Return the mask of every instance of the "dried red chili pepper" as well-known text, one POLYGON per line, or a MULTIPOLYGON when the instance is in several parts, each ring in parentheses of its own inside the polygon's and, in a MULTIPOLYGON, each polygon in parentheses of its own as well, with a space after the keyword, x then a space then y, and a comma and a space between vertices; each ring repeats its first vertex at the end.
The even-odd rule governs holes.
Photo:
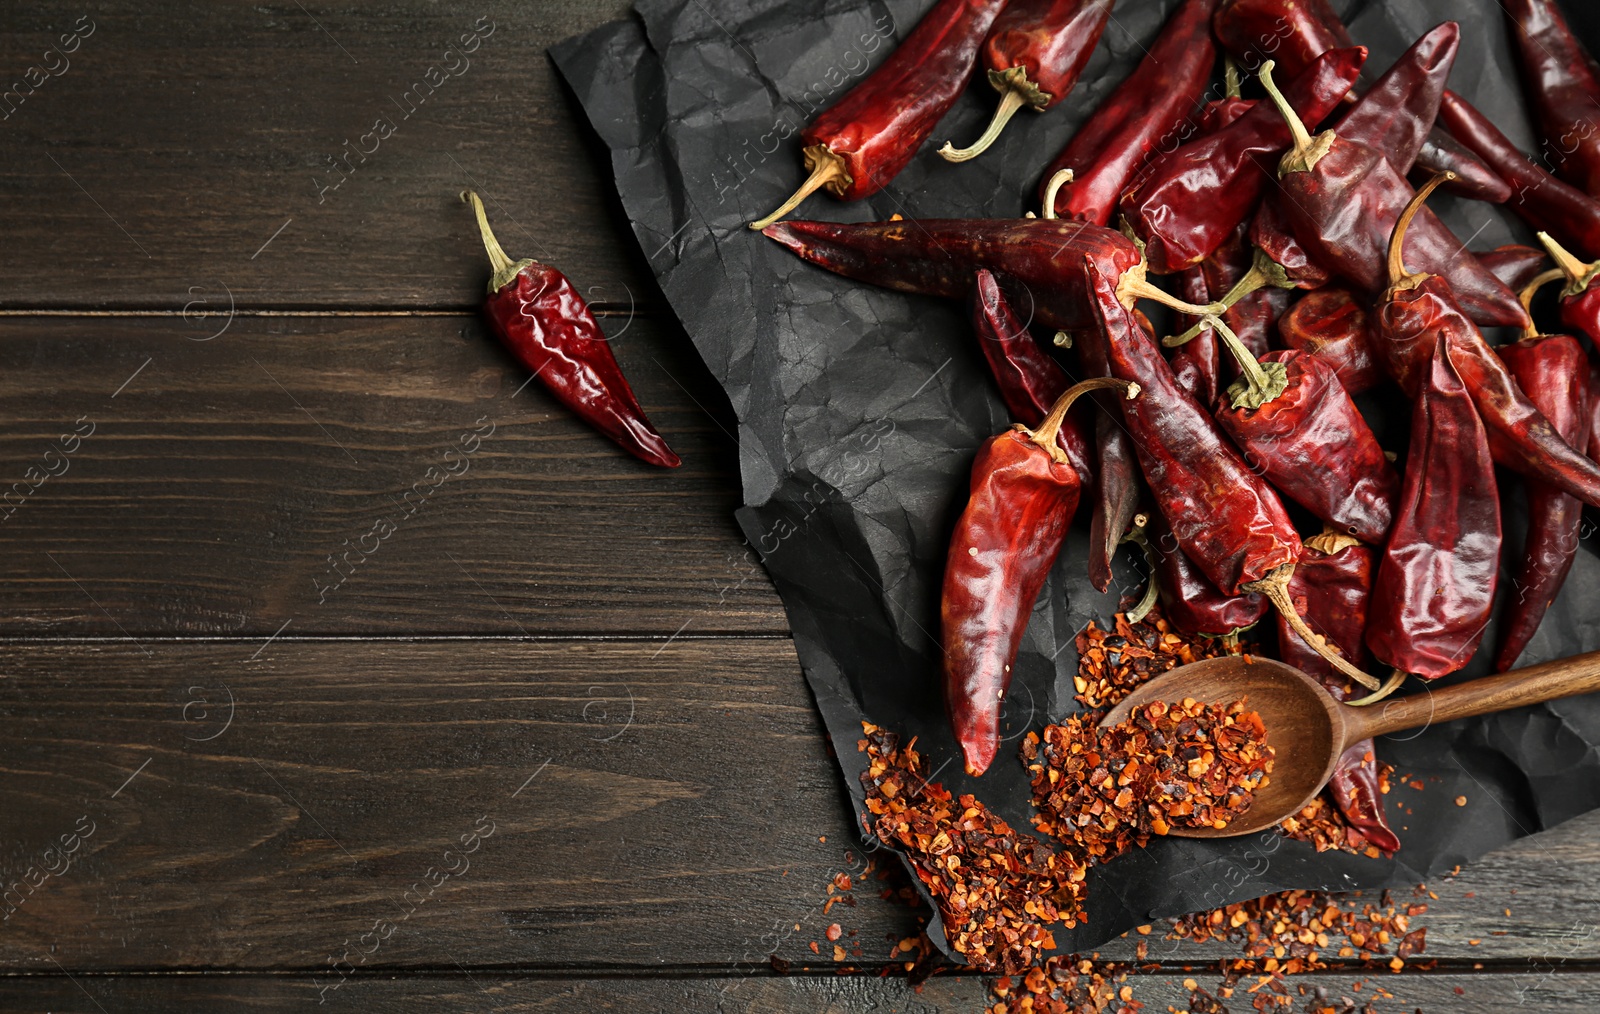
POLYGON ((1074 400, 1088 391, 1116 387, 1135 400, 1140 388, 1121 380, 1098 378, 1077 384, 1062 395, 1047 418, 1033 431, 1019 425, 987 441, 973 463, 970 499, 955 527, 946 563, 941 605, 946 701, 953 732, 964 753, 968 773, 979 776, 990 766, 998 749, 1000 708, 1010 684, 1016 653, 1039 593, 1060 551, 1081 490, 1080 479, 1057 444, 1057 430, 1074 400))
MULTIPOLYGON (((1177 315, 1179 326, 1187 326, 1186 334, 1193 332, 1193 336, 1184 349, 1171 359, 1172 369, 1180 384, 1203 405, 1213 405, 1220 389, 1220 350, 1213 331, 1191 315, 1177 315)), ((1211 301, 1210 290, 1204 263, 1179 273, 1175 276, 1177 293, 1183 300, 1198 304, 1211 301)))
POLYGON ((1437 178, 1417 193, 1396 225, 1389 256, 1391 286, 1379 305, 1377 336, 1372 345, 1387 372, 1414 398, 1427 370, 1433 337, 1443 335, 1449 339, 1453 367, 1461 376, 1478 407, 1496 463, 1560 489, 1592 505, 1600 506, 1600 467, 1569 445, 1520 389, 1505 366, 1465 314, 1447 282, 1436 275, 1408 273, 1401 254, 1407 227, 1437 183, 1437 178))
MULTIPOLYGON (((1541 482, 1531 481, 1527 485, 1528 526, 1520 564, 1502 620, 1494 667, 1501 672, 1511 669, 1539 627, 1547 609, 1560 590, 1576 556, 1582 522, 1582 504, 1574 498, 1541 482)), ((1520 387, 1572 447, 1587 447, 1591 422, 1588 385, 1589 365, 1583 347, 1571 335, 1529 335, 1520 341, 1496 349, 1520 387)))
MULTIPOLYGON (((1366 651, 1363 638, 1378 552, 1351 536, 1331 531, 1304 540, 1304 552, 1289 585, 1291 599, 1310 625, 1330 639, 1349 659, 1364 664, 1366 651)), ((1391 853, 1401 844, 1387 823, 1373 743, 1369 738, 1351 745, 1338 759, 1327 790, 1339 812, 1372 843, 1391 853)), ((1351 697, 1351 686, 1285 624, 1279 623, 1280 659, 1321 680, 1337 700, 1351 697)))
POLYGON ((1487 117, 1453 92, 1446 92, 1440 111, 1440 119, 1456 137, 1487 162, 1514 190, 1507 206, 1537 230, 1549 231, 1591 255, 1600 255, 1600 204, 1580 190, 1557 179, 1528 159, 1487 117))
MULTIPOLYGON (((1119 300, 1112 282, 1089 260, 1084 261, 1101 327, 1084 338, 1102 344, 1112 375, 1142 385, 1142 397, 1121 403, 1123 417, 1149 486, 1181 549, 1223 593, 1261 592, 1282 612, 1294 614, 1285 589, 1300 551, 1300 540, 1274 490, 1247 466, 1205 409, 1178 385, 1153 342, 1119 300)), ((1361 684, 1377 689, 1377 682, 1328 649, 1331 663, 1361 684)), ((1326 647, 1319 636, 1305 629, 1302 636, 1317 647, 1326 647)), ((1298 615, 1287 615, 1289 622, 1304 626, 1298 615)))
POLYGON ((1281 195, 1274 190, 1267 193, 1250 226, 1250 242, 1268 258, 1271 264, 1259 264, 1265 274, 1264 283, 1307 290, 1317 289, 1331 281, 1330 271, 1317 263, 1295 236, 1281 206, 1281 195))
POLYGON ((1377 658, 1397 671, 1434 679, 1466 666, 1480 642, 1489 619, 1497 578, 1501 536, 1499 500, 1487 436, 1468 386, 1455 368, 1449 336, 1437 333, 1430 358, 1417 387, 1403 493, 1374 584, 1365 639, 1377 658))
POLYGON ((1307 294, 1279 320, 1279 334, 1286 346, 1313 354, 1333 368, 1347 392, 1353 396, 1371 389, 1389 379, 1372 351, 1372 324, 1362 302, 1349 289, 1331 286, 1307 294))
POLYGON ((1553 147, 1549 158, 1561 176, 1591 196, 1600 198, 1600 130, 1596 129, 1597 108, 1600 104, 1600 68, 1571 32, 1558 5, 1550 0, 1504 0, 1502 5, 1511 24, 1511 35, 1518 48, 1527 92, 1536 111, 1547 149, 1553 147))
POLYGON ((759 231, 790 212, 812 193, 821 188, 843 200, 861 199, 882 189, 906 166, 949 108, 963 92, 976 67, 978 51, 1006 0, 937 0, 907 36, 878 68, 815 119, 801 134, 804 165, 810 175, 797 191, 773 213, 749 225, 759 231))
POLYGON ((1087 572, 1092 585, 1100 592, 1107 591, 1113 579, 1112 560, 1136 513, 1140 494, 1140 476, 1136 452, 1129 436, 1121 424, 1120 416, 1099 410, 1095 415, 1096 473, 1095 501, 1090 518, 1090 542, 1087 572))
POLYGON ((1151 582, 1158 589, 1162 612, 1176 630, 1189 634, 1223 638, 1231 644, 1236 643, 1240 632, 1258 623, 1271 607, 1266 598, 1256 592, 1225 596, 1182 551, 1160 511, 1153 511, 1144 516, 1148 521, 1135 540, 1142 544, 1152 568, 1151 582))
POLYGON ((1196 307, 1175 299, 1146 281, 1146 266, 1137 244, 1118 232, 1082 223, 1045 217, 1033 219, 922 219, 853 224, 797 220, 774 224, 763 232, 801 257, 841 275, 904 292, 965 299, 976 269, 990 268, 1005 286, 1023 286, 1032 298, 1036 320, 1049 327, 1072 331, 1093 327, 1095 314, 1087 301, 1087 288, 1081 265, 1086 254, 1116 278, 1123 299, 1149 298, 1188 312, 1207 313, 1211 307, 1196 307))
POLYGON ((1333 128, 1338 137, 1356 141, 1378 150, 1402 176, 1411 170, 1433 125, 1459 47, 1460 31, 1456 22, 1445 21, 1418 39, 1343 115, 1333 128))
POLYGON ((1059 191, 1047 207, 1060 217, 1103 226, 1110 222, 1122 192, 1153 156, 1171 140, 1174 148, 1198 129, 1186 119, 1204 89, 1217 55, 1210 28, 1218 0, 1185 0, 1168 21, 1138 67, 1095 111, 1047 168, 1039 185, 1041 201, 1055 174, 1068 168, 1076 174, 1071 184, 1059 191))
MULTIPOLYGON (((1215 31, 1224 48, 1252 71, 1270 58, 1286 76, 1299 75, 1309 63, 1330 49, 1349 47, 1353 44, 1347 28, 1325 0, 1234 0, 1225 2, 1215 18, 1215 31)), ((1415 158, 1418 165, 1431 173, 1454 170, 1456 177, 1449 185, 1451 192, 1476 199, 1500 202, 1509 197, 1509 189, 1494 173, 1438 129, 1430 130, 1415 158)), ((1431 127, 1433 118, 1429 115, 1424 124, 1431 127)))
POLYGON ((471 202, 493 270, 484 311, 500 341, 558 400, 580 418, 642 460, 663 467, 678 467, 682 462, 649 421, 615 359, 609 341, 578 292, 562 272, 528 258, 514 262, 499 245, 488 224, 483 204, 475 193, 466 192, 461 199, 471 202))
POLYGON ((1543 272, 1547 257, 1544 250, 1518 244, 1507 244, 1490 251, 1477 253, 1480 262, 1510 288, 1519 293, 1543 272))
POLYGON ((1567 278, 1568 284, 1563 290, 1560 301, 1560 316, 1564 326, 1587 337, 1600 347, 1600 286, 1593 283, 1600 274, 1600 261, 1585 264, 1547 233, 1541 232, 1538 237, 1567 278))
MULTIPOLYGON (((982 351, 1013 420, 1025 426, 1038 426, 1071 383, 1066 373, 1037 343, 1023 321, 1017 318, 993 274, 985 268, 977 272, 972 297, 972 320, 982 351)), ((1094 472, 1089 441, 1079 420, 1069 414, 1059 427, 1059 442, 1086 487, 1092 483, 1094 472)))
POLYGON ((1370 544, 1381 544, 1387 535, 1401 483, 1371 430, 1340 383, 1334 369, 1313 355, 1293 350, 1270 352, 1256 360, 1224 323, 1215 328, 1243 371, 1215 416, 1249 461, 1274 487, 1325 522, 1370 544))
MULTIPOLYGON (((1119 206, 1125 225, 1143 242, 1152 272, 1169 274, 1205 260, 1255 210, 1271 177, 1260 166, 1294 140, 1289 126, 1271 105, 1259 104, 1230 126, 1191 142, 1158 159, 1124 193, 1119 206)), ((1367 53, 1363 47, 1327 51, 1286 85, 1284 96, 1305 122, 1318 123, 1338 106, 1359 74, 1367 53)))
MULTIPOLYGON (((1377 150, 1327 130, 1313 138, 1273 84, 1270 60, 1261 68, 1260 79, 1295 135, 1295 146, 1280 162, 1279 179, 1284 192, 1283 209, 1296 234, 1317 261, 1371 294, 1381 292, 1385 285, 1385 254, 1393 227, 1414 192, 1406 181, 1377 150)), ((1513 292, 1486 270, 1442 222, 1424 209, 1406 237, 1408 259, 1429 271, 1445 275, 1462 306, 1479 323, 1525 326, 1529 320, 1513 292)))
POLYGON ((993 144, 1010 118, 1024 106, 1042 113, 1058 103, 1071 92, 1101 37, 1115 0, 1010 0, 992 25, 981 49, 989 83, 1001 94, 1001 101, 987 129, 972 145, 958 151, 948 141, 938 152, 946 161, 961 162, 977 156, 993 144))

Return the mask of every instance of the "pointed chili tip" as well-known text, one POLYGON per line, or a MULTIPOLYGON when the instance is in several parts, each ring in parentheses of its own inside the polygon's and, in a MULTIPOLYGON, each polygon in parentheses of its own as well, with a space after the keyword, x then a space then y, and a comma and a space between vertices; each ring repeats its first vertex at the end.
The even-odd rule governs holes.
POLYGON ((961 747, 964 757, 964 764, 966 772, 969 776, 976 777, 983 775, 991 765, 997 752, 997 743, 986 741, 981 742, 962 742, 961 747))

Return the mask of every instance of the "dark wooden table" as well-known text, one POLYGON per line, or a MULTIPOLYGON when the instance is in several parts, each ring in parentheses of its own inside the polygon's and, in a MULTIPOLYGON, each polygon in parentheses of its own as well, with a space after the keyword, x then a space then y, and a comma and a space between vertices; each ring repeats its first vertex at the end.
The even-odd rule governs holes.
MULTIPOLYGON (((776 595, 736 532, 737 452, 729 410, 649 281, 594 144, 543 53, 550 43, 625 13, 623 4, 252 3, 10 5, 0 51, 0 269, 0 668, 1 1005, 7 1010, 100 1011, 239 1010, 325 1003, 355 1010, 978 1010, 985 992, 977 977, 938 976, 918 994, 882 972, 918 916, 865 890, 824 916, 827 882, 864 864, 776 595), (636 463, 568 417, 489 338, 475 313, 487 265, 457 191, 481 190, 508 249, 557 263, 588 290, 645 405, 686 462, 670 475, 636 463), (840 975, 823 930, 837 920, 861 952, 840 975), (794 963, 784 978, 767 965, 771 952, 794 963)), ((1357 998, 1392 991, 1380 1010, 1593 1010, 1600 1005, 1600 818, 1591 816, 1479 861, 1445 883, 1425 920, 1434 972, 1387 975, 1340 968, 1302 981, 1357 998)), ((1187 1007, 1181 980, 1228 951, 1155 942, 1162 968, 1133 982, 1148 1008, 1187 1007)))

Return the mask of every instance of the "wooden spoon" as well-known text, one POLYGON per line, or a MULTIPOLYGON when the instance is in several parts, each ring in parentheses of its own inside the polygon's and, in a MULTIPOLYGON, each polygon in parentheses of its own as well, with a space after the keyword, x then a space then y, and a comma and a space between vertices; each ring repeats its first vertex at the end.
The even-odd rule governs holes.
POLYGON ((1368 738, 1600 690, 1600 655, 1599 651, 1528 667, 1366 707, 1354 707, 1337 702, 1316 680, 1282 662, 1257 657, 1223 656, 1179 667, 1139 687, 1104 717, 1101 729, 1125 720, 1133 708, 1160 700, 1170 702, 1190 698, 1205 703, 1225 704, 1244 699, 1261 717, 1276 758, 1267 785, 1255 792, 1252 806, 1223 829, 1173 827, 1171 834, 1186 837, 1224 837, 1244 835, 1270 828, 1307 806, 1330 779, 1337 759, 1348 746, 1368 738))

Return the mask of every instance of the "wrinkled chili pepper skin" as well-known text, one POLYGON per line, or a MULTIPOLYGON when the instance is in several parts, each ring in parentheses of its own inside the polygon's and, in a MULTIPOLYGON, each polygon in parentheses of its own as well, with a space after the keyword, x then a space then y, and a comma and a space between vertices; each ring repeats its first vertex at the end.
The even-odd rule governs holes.
MULTIPOLYGON (((1309 172, 1287 172, 1280 177, 1285 199, 1281 206, 1298 237, 1316 261, 1370 294, 1382 293, 1387 284, 1387 252, 1393 228, 1415 191, 1381 154, 1365 145, 1339 138, 1309 172)), ((1405 262, 1411 270, 1444 275, 1462 306, 1473 320, 1486 325, 1527 326, 1528 317, 1514 294, 1479 262, 1426 206, 1417 215, 1404 239, 1405 262)))
POLYGON ((1049 179, 1062 169, 1073 169, 1074 179, 1057 193, 1054 210, 1059 217, 1104 226, 1110 223, 1124 189, 1155 155, 1178 146, 1198 129, 1186 120, 1204 90, 1217 54, 1209 26, 1219 0, 1186 0, 1172 15, 1138 67, 1099 106, 1045 171, 1038 187, 1042 203, 1049 179))
POLYGON ((1328 364, 1307 353, 1292 350, 1271 352, 1258 358, 1263 363, 1282 363, 1288 376, 1284 393, 1255 409, 1234 407, 1226 398, 1216 418, 1249 460, 1277 490, 1327 523, 1370 544, 1382 544, 1390 527, 1401 483, 1370 428, 1328 364))
POLYGON ((1467 384, 1454 367, 1449 340, 1441 334, 1434 343, 1431 356, 1419 373, 1403 493, 1374 584, 1365 639, 1376 658, 1395 669, 1435 680, 1467 665, 1481 640, 1490 615, 1497 578, 1501 536, 1499 500, 1487 436, 1467 384))
MULTIPOLYGON (((1292 136, 1286 121, 1270 103, 1259 104, 1230 126, 1191 142, 1155 161, 1127 191, 1120 202, 1121 216, 1145 244, 1151 272, 1169 274, 1205 260, 1255 209, 1272 178, 1262 167, 1291 144, 1292 136)), ((1318 123, 1336 108, 1357 78, 1367 53, 1363 47, 1331 50, 1316 59, 1305 72, 1289 81, 1283 93, 1308 126, 1318 123)))
POLYGON ((1596 125, 1597 107, 1600 103, 1600 69, 1571 32, 1557 4, 1549 0, 1504 0, 1503 5, 1511 25, 1511 35, 1519 51, 1526 89, 1536 113, 1553 164, 1561 176, 1591 196, 1600 198, 1600 131, 1596 125))
POLYGON ((1079 479, 1070 465, 1058 463, 1023 431, 1015 428, 990 439, 979 451, 972 470, 971 495, 953 533, 944 573, 941 612, 947 710, 969 773, 979 775, 990 766, 998 749, 1000 711, 1012 677, 1011 668, 1035 602, 1059 553, 1079 496, 1079 479))
POLYGON ((1242 459, 1205 409, 1177 384, 1158 349, 1116 297, 1115 283, 1089 261, 1084 262, 1101 328, 1084 339, 1103 343, 1113 377, 1139 383, 1143 391, 1138 399, 1121 401, 1123 420, 1137 452, 1142 472, 1180 547, 1221 592, 1237 596, 1243 585, 1263 579, 1279 566, 1296 562, 1301 542, 1277 495, 1242 459))
POLYGON ((977 65, 978 51, 1006 0, 938 0, 878 68, 830 108, 822 112, 801 134, 803 147, 824 146, 843 161, 850 178, 824 185, 834 196, 851 201, 880 191, 905 167, 967 85, 977 65))
POLYGON ((1411 170, 1438 114, 1439 105, 1459 47, 1460 31, 1456 22, 1446 21, 1418 39, 1343 115, 1333 128, 1339 136, 1362 143, 1382 153, 1402 176, 1411 170))
POLYGON ((1280 205, 1281 197, 1273 190, 1269 190, 1251 222, 1249 236, 1251 244, 1265 253, 1283 270, 1287 278, 1301 289, 1316 289, 1328 283, 1332 275, 1323 267, 1316 263, 1296 236, 1280 205))
POLYGON ((1581 292, 1563 295, 1559 303, 1559 316, 1564 327, 1588 338, 1596 347, 1600 347, 1600 287, 1591 280, 1581 292))
MULTIPOLYGON (((1012 309, 993 274, 981 269, 976 276, 971 303, 972 319, 980 347, 1013 420, 1030 428, 1039 425, 1071 383, 1065 371, 1044 351, 1012 309)), ((1094 471, 1088 437, 1078 419, 1070 414, 1062 421, 1057 440, 1086 487, 1093 481, 1094 471)))
POLYGON ((1214 19, 1214 32, 1224 47, 1248 69, 1252 71, 1267 59, 1272 59, 1285 74, 1296 76, 1327 50, 1352 46, 1351 38, 1343 23, 1324 0, 1224 0, 1214 19))
POLYGON ((1589 458, 1600 463, 1600 420, 1595 419, 1600 413, 1600 363, 1590 361, 1588 389, 1590 399, 1589 435, 1586 447, 1589 458))
POLYGON ((1456 195, 1489 203, 1502 204, 1511 199, 1513 188, 1484 163, 1469 149, 1436 125, 1430 132, 1419 153, 1412 174, 1419 186, 1435 174, 1453 172, 1456 178, 1444 184, 1442 189, 1456 195))
POLYGON ((1389 378, 1372 350, 1371 322, 1362 302, 1349 289, 1331 286, 1307 294, 1279 320, 1279 336, 1288 348, 1308 352, 1332 367, 1348 394, 1356 395, 1376 387, 1389 378))
POLYGON ((1374 750, 1374 742, 1371 738, 1355 742, 1339 756, 1327 788, 1342 816, 1383 852, 1392 853, 1399 850, 1401 843, 1388 824, 1383 802, 1383 795, 1374 750))
POLYGON ((1033 106, 1043 111, 1055 105, 1072 90, 1097 45, 1116 0, 1010 0, 994 21, 982 48, 983 61, 997 90, 1005 90, 1004 72, 1019 67, 1046 100, 1033 106))
POLYGON ((1018 286, 1031 295, 1035 319, 1050 327, 1072 331, 1095 327, 1081 264, 1086 253, 1118 276, 1143 260, 1136 245, 1120 233, 1074 221, 1017 218, 1013 219, 924 219, 855 224, 794 220, 775 223, 763 232, 802 258, 841 275, 899 291, 959 299, 966 298, 975 269, 989 268, 1016 297, 1018 286))
POLYGON ((1578 247, 1592 257, 1600 255, 1600 204, 1579 189, 1559 180, 1531 161, 1483 114, 1453 92, 1446 92, 1440 108, 1440 119, 1453 135, 1487 163, 1511 186, 1513 193, 1505 205, 1536 229, 1550 232, 1564 243, 1578 247))
POLYGON ((1600 467, 1569 445, 1520 389, 1502 361, 1460 309, 1444 279, 1430 275, 1414 288, 1393 293, 1378 311, 1378 336, 1373 346, 1388 373, 1414 398, 1427 377, 1432 346, 1436 337, 1448 340, 1453 373, 1458 373, 1477 405, 1495 462, 1522 475, 1560 489, 1593 506, 1600 506, 1600 467))
MULTIPOLYGON (((1528 528, 1522 558, 1502 619, 1495 662, 1496 672, 1511 669, 1537 630, 1549 606, 1564 583, 1578 549, 1582 519, 1582 504, 1571 496, 1537 481, 1527 484, 1528 528)), ((1521 388, 1567 442, 1576 448, 1586 447, 1590 435, 1589 362, 1579 341, 1565 334, 1529 338, 1496 350, 1521 388)))
POLYGON ((1096 502, 1090 523, 1090 553, 1088 563, 1088 577, 1097 591, 1104 592, 1109 588, 1113 577, 1111 564, 1117 549, 1135 517, 1141 493, 1137 455, 1129 436, 1122 426, 1118 416, 1104 410, 1095 412, 1096 464, 1096 502))
POLYGON ((678 467, 682 462, 649 421, 617 363, 610 344, 582 297, 561 272, 544 264, 528 264, 486 300, 485 310, 496 334, 523 366, 531 371, 559 401, 580 418, 642 460, 661 467, 678 467))
MULTIPOLYGON (((1170 359, 1175 378, 1200 404, 1207 406, 1214 404, 1221 386, 1221 349, 1213 329, 1202 328, 1170 359)), ((1212 298, 1205 263, 1186 270, 1177 275, 1177 295, 1185 301, 1201 305, 1209 303, 1212 298)), ((1186 330, 1196 322, 1194 318, 1179 314, 1177 318, 1177 328, 1186 330)))
POLYGON ((1262 619, 1270 608, 1270 602, 1258 592, 1227 596, 1217 589, 1182 551, 1164 518, 1157 511, 1151 513, 1146 537, 1162 604, 1162 613, 1177 630, 1185 633, 1209 636, 1224 636, 1254 625, 1262 619))
POLYGON ((1519 244, 1507 244, 1490 251, 1477 253, 1479 261, 1513 291, 1521 292, 1545 267, 1548 255, 1543 250, 1519 244))

